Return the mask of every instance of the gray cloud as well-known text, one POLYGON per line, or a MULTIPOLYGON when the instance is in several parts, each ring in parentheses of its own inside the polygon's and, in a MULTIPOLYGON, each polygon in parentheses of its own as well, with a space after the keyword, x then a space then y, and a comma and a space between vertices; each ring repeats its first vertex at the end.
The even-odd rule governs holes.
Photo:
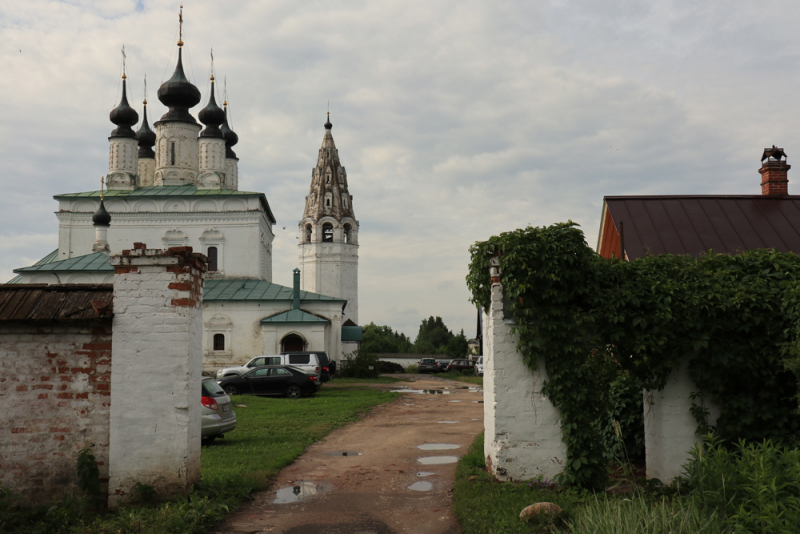
MULTIPOLYGON (((296 228, 322 136, 327 100, 331 101, 333 133, 348 175, 361 228, 360 320, 388 324, 414 337, 421 318, 439 314, 451 328, 474 334, 474 311, 464 284, 470 244, 505 230, 572 219, 580 223, 594 247, 603 195, 674 193, 758 193, 760 149, 773 143, 786 147, 790 157, 799 144, 792 121, 797 104, 792 91, 799 83, 796 27, 800 7, 787 1, 747 5, 726 0, 649 2, 629 0, 538 1, 336 2, 267 2, 194 2, 185 8, 185 40, 190 75, 207 99, 210 47, 214 48, 218 78, 227 78, 233 123, 239 137, 241 188, 265 192, 277 218, 274 269, 276 282, 291 285, 290 270, 297 265, 296 228)), ((1 95, 6 105, 0 136, 6 190, 0 201, 0 278, 48 253, 58 244, 53 194, 94 189, 107 166, 108 113, 119 99, 120 46, 126 44, 131 101, 141 102, 143 75, 148 77, 151 123, 164 112, 154 93, 174 65, 177 18, 173 2, 53 2, 38 0, 0 6, 1 95)))

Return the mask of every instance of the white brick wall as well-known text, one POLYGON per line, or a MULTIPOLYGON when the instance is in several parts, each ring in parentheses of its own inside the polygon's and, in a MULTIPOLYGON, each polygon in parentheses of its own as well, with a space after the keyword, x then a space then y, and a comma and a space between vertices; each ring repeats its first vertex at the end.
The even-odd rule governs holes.
POLYGON ((484 355, 484 421, 485 427, 484 450, 491 472, 500 480, 525 480, 540 476, 550 480, 563 470, 563 464, 566 458, 566 447, 562 440, 559 412, 541 392, 543 384, 547 379, 544 360, 539 362, 537 371, 533 372, 524 364, 521 354, 517 353, 518 335, 511 335, 511 325, 504 319, 502 286, 496 282, 492 287, 490 311, 483 316, 485 346, 484 355))
POLYGON ((191 258, 172 254, 168 251, 138 249, 111 258, 116 270, 114 285, 113 359, 111 385, 111 402, 109 500, 111 506, 123 501, 137 482, 150 485, 163 494, 185 493, 200 476, 200 389, 202 358, 202 289, 204 265, 191 258))

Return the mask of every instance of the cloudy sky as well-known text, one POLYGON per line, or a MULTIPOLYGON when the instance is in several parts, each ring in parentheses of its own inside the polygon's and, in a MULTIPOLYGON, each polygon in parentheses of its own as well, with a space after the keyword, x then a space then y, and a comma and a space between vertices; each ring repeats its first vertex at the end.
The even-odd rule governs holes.
MULTIPOLYGON (((465 284, 469 245, 503 231, 573 219, 581 225, 591 246, 595 247, 603 195, 629 194, 758 194, 761 149, 776 144, 786 148, 790 164, 800 149, 797 127, 800 79, 800 3, 787 1, 679 0, 439 0, 321 1, 271 0, 230 2, 185 0, 184 35, 188 74, 208 100, 209 49, 214 49, 217 78, 226 78, 234 129, 239 133, 240 189, 265 192, 275 214, 274 281, 288 286, 297 261, 297 225, 322 137, 328 99, 336 144, 347 171, 360 231, 360 321, 389 325, 415 338, 421 318, 439 314, 451 328, 474 336, 475 314, 465 284)), ((166 110, 154 97, 158 86, 175 68, 178 1, 116 0, 27 0, 0 4, 0 98, 3 102, 0 135, 3 193, 0 197, 0 280, 10 279, 14 268, 29 265, 57 247, 56 194, 97 189, 100 175, 107 172, 108 114, 120 97, 121 45, 126 45, 130 102, 141 102, 145 73, 148 79, 151 122, 166 110)))

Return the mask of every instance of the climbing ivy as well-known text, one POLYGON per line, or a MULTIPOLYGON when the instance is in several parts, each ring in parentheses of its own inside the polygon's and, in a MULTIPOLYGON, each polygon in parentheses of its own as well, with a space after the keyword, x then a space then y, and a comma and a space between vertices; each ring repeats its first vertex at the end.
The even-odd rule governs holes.
POLYGON ((470 247, 471 261, 467 281, 474 303, 487 308, 491 299, 490 259, 498 257, 501 282, 516 322, 513 329, 520 337, 518 349, 525 363, 533 370, 543 359, 549 378, 543 391, 559 410, 568 459, 562 478, 566 483, 597 488, 605 482, 606 470, 602 433, 610 405, 610 386, 621 369, 650 389, 662 389, 670 372, 688 355, 688 371, 696 386, 694 412, 700 429, 712 429, 725 440, 795 439, 800 429, 800 417, 797 412, 797 378, 792 370, 800 367, 800 256, 768 250, 755 250, 731 256, 709 253, 699 258, 669 255, 649 256, 629 262, 601 258, 586 243, 582 232, 573 222, 544 227, 520 229, 498 235, 470 247), (705 399, 715 401, 721 411, 714 427, 708 427, 705 399))

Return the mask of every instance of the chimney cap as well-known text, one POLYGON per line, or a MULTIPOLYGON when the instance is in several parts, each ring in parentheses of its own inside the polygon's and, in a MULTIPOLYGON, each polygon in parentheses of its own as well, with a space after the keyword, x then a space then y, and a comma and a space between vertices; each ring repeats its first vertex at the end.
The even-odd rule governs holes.
POLYGON ((770 148, 765 148, 761 160, 762 162, 768 158, 772 158, 777 161, 781 161, 781 157, 788 158, 783 148, 779 148, 774 145, 770 148))

